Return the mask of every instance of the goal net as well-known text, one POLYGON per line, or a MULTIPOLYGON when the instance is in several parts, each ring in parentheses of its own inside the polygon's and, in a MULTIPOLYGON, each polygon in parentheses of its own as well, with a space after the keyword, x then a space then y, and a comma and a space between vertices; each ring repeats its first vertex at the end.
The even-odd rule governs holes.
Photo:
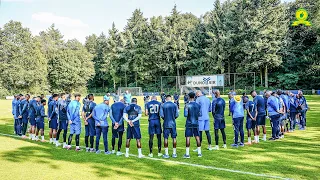
POLYGON ((131 93, 132 96, 143 96, 142 89, 141 87, 119 87, 118 89, 118 93, 116 93, 120 96, 122 96, 126 91, 130 91, 128 92, 131 93))

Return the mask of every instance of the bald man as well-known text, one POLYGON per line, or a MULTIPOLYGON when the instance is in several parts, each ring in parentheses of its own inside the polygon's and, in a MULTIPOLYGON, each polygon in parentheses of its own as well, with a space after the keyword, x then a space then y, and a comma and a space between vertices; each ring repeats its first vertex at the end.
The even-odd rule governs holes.
POLYGON ((200 136, 200 141, 202 144, 202 132, 205 131, 207 137, 208 143, 208 150, 212 150, 211 141, 210 129, 210 125, 209 112, 211 112, 211 103, 209 98, 204 95, 203 94, 201 91, 196 91, 196 95, 198 98, 196 99, 196 103, 200 105, 201 116, 198 119, 199 128, 200 136))
POLYGON ((225 108, 225 104, 226 104, 224 99, 220 97, 220 92, 221 91, 217 90, 213 93, 215 93, 215 98, 212 102, 212 115, 214 119, 214 126, 215 138, 216 146, 212 149, 215 150, 219 150, 219 130, 220 130, 222 135, 223 141, 224 143, 223 148, 227 148, 226 142, 226 138, 225 127, 226 127, 224 114, 225 108))

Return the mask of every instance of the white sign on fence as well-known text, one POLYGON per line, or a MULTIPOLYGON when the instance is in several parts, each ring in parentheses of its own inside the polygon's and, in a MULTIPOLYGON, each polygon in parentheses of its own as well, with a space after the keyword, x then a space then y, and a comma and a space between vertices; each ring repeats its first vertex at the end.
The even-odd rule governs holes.
POLYGON ((224 86, 224 75, 203 75, 199 76, 187 76, 186 79, 186 86, 195 87, 215 87, 219 86, 220 87, 224 86))

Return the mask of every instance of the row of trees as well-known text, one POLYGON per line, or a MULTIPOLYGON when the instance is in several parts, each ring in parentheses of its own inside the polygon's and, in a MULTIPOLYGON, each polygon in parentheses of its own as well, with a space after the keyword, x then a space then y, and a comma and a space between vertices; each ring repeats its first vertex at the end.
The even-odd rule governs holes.
POLYGON ((71 40, 64 42, 63 37, 59 31, 53 25, 45 31, 40 32, 39 36, 32 36, 30 31, 28 28, 24 28, 20 22, 11 21, 3 26, 0 32, 0 86, 1 94, 3 95, 11 93, 24 92, 36 93, 54 91, 52 92, 68 91, 66 92, 77 91, 81 91, 86 90, 87 83, 94 75, 94 65, 91 59, 93 57, 79 41, 75 40, 71 40))
POLYGON ((63 35, 53 25, 45 31, 34 37, 27 28, 23 28, 21 23, 10 21, 0 31, 0 87, 1 91, 15 92, 19 91, 38 92, 42 90, 53 91, 80 91, 87 88, 99 88, 113 90, 120 86, 141 86, 146 90, 159 91, 160 76, 171 76, 192 75, 240 72, 256 72, 260 77, 256 84, 265 87, 270 86, 280 88, 320 88, 320 38, 320 0, 298 0, 292 3, 283 3, 279 0, 229 0, 222 3, 216 0, 212 10, 201 17, 197 17, 190 13, 180 13, 175 5, 168 17, 159 16, 146 19, 138 8, 134 11, 123 31, 119 31, 114 24, 107 34, 102 33, 98 36, 94 34, 87 37, 84 46, 76 40, 63 41, 63 35), (311 27, 300 26, 292 28, 291 24, 295 19, 295 11, 302 6, 309 11, 309 19, 312 23, 311 27))

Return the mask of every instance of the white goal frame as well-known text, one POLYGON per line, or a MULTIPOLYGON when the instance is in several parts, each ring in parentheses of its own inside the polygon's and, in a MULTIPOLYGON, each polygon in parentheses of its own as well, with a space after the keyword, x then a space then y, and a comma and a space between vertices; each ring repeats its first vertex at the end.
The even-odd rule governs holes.
POLYGON ((117 94, 120 96, 122 96, 125 92, 127 89, 132 95, 133 96, 143 96, 142 89, 142 87, 118 87, 117 94))

